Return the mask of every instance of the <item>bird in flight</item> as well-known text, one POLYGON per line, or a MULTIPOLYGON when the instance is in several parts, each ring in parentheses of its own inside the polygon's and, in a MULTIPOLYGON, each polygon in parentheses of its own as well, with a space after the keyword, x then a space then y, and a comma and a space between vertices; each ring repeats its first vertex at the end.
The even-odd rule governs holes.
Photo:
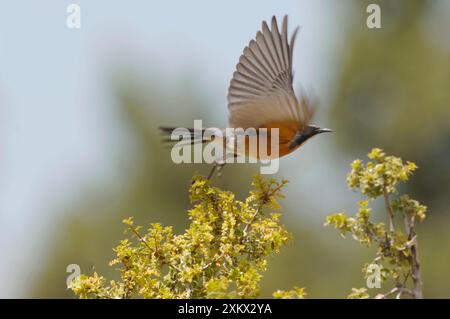
MULTIPOLYGON (((314 112, 312 104, 308 98, 304 96, 297 97, 293 88, 293 73, 292 68, 294 44, 299 27, 295 29, 288 41, 288 17, 284 16, 280 30, 275 16, 273 16, 269 27, 266 21, 262 21, 262 28, 244 49, 230 83, 228 91, 228 127, 245 129, 254 128, 257 132, 264 130, 269 137, 272 129, 278 129, 277 152, 272 155, 268 151, 266 158, 285 156, 301 147, 304 143, 317 134, 331 131, 330 129, 322 128, 310 122, 314 112)), ((243 156, 261 159, 260 152, 252 152, 246 143, 245 148, 232 148, 232 156, 243 156)), ((204 139, 204 130, 198 131, 189 128, 190 136, 189 144, 204 143, 211 142, 211 139, 204 139)), ((212 177, 217 167, 219 172, 225 164, 224 159, 219 159, 214 165, 207 179, 212 177)), ((171 127, 159 127, 163 134, 170 135, 175 128, 171 127)), ((229 143, 224 138, 220 140, 216 138, 215 142, 223 143, 226 148, 229 143)), ((267 147, 270 147, 270 137, 267 147)), ((250 140, 246 137, 246 141, 250 140)))

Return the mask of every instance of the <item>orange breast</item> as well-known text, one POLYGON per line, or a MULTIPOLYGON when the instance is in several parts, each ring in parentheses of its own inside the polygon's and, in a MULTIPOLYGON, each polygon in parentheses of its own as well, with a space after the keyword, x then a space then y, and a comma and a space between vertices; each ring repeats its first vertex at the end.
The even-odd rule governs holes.
POLYGON ((250 139, 247 135, 245 138, 245 145, 246 155, 253 157, 266 159, 271 158, 281 157, 286 155, 294 151, 298 147, 291 149, 290 145, 293 139, 300 128, 299 122, 295 121, 276 121, 278 122, 273 122, 263 125, 259 129, 263 128, 267 129, 268 136, 267 137, 267 150, 262 150, 262 152, 259 149, 262 142, 258 141, 257 152, 258 153, 254 154, 249 149, 249 145, 250 139), (272 154, 272 140, 271 129, 278 128, 279 132, 279 139, 277 142, 278 145, 273 145, 274 147, 278 147, 278 156, 276 156, 276 153, 272 154), (260 152, 264 156, 260 156, 260 152))

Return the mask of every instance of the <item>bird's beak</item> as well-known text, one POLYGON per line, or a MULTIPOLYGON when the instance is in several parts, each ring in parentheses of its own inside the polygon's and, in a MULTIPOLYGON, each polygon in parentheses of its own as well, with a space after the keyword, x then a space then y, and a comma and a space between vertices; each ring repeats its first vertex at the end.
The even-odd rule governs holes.
POLYGON ((334 132, 330 129, 326 128, 320 128, 317 130, 317 133, 334 132))

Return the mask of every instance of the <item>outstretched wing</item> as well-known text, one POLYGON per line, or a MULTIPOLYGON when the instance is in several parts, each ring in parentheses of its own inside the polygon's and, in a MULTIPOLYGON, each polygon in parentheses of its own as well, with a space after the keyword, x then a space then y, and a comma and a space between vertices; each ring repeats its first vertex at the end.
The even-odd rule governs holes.
POLYGON ((261 127, 269 123, 289 121, 299 122, 299 129, 308 123, 309 117, 307 105, 299 102, 295 95, 292 85, 293 78, 292 67, 293 48, 298 28, 293 33, 289 43, 287 31, 288 26, 287 15, 283 19, 280 33, 275 15, 272 19, 270 30, 265 20, 262 24, 262 30, 258 32, 255 39, 250 41, 249 45, 244 50, 240 58, 229 87, 228 94, 229 126, 237 128, 261 127))

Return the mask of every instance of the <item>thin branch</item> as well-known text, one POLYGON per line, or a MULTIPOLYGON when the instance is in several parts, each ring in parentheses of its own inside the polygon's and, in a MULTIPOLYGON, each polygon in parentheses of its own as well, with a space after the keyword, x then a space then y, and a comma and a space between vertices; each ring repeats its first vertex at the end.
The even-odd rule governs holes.
POLYGON ((421 277, 418 249, 417 234, 416 236, 414 225, 414 217, 409 218, 409 216, 405 214, 404 218, 405 220, 405 225, 408 236, 409 242, 415 242, 411 246, 411 255, 409 259, 411 266, 411 276, 413 280, 414 287, 412 292, 415 299, 422 299, 423 297, 422 287, 423 285, 421 277))
POLYGON ((414 292, 407 288, 401 287, 399 289, 398 287, 398 292, 396 296, 396 299, 400 299, 401 295, 403 294, 407 294, 414 297, 414 292))
POLYGON ((207 269, 214 263, 218 261, 224 257, 225 257, 225 255, 227 254, 223 253, 219 255, 210 262, 201 268, 202 272, 203 271, 207 269))
POLYGON ((390 290, 390 291, 384 294, 379 294, 374 298, 377 299, 386 299, 390 296, 396 294, 396 299, 400 299, 401 295, 403 294, 407 294, 414 297, 414 295, 413 291, 407 288, 406 288, 402 285, 398 285, 390 290))
POLYGON ((260 207, 258 207, 255 211, 255 212, 252 216, 250 220, 246 225, 243 230, 243 238, 246 238, 247 234, 247 233, 249 229, 253 223, 260 210, 260 207))
POLYGON ((132 231, 141 242, 151 251, 153 250, 151 248, 146 241, 133 226, 129 226, 129 229, 132 230, 132 231))
POLYGON ((393 288, 388 292, 384 294, 377 294, 375 297, 375 299, 385 299, 391 295, 396 293, 399 289, 398 287, 395 287, 393 288))
MULTIPOLYGON (((250 220, 246 225, 244 228, 243 233, 244 240, 247 235, 247 233, 249 229, 253 223, 256 217, 259 213, 262 208, 267 202, 269 200, 263 200, 263 201, 257 208, 255 212, 252 216, 250 220)), ((277 195, 277 194, 284 186, 284 184, 281 184, 270 192, 269 192, 266 194, 265 195, 266 198, 270 198, 277 195)))
POLYGON ((388 217, 390 233, 395 231, 394 221, 394 217, 392 209, 390 202, 389 193, 388 193, 386 185, 384 185, 383 188, 383 193, 386 209, 388 213, 388 217))
MULTIPOLYGON (((243 236, 241 239, 241 243, 245 242, 246 237, 247 239, 248 231, 250 230, 251 226, 259 213, 263 207, 267 202, 268 201, 263 200, 258 206, 255 211, 251 217, 249 222, 246 225, 243 230, 243 236)), ((226 256, 226 253, 222 253, 216 257, 211 261, 202 267, 201 270, 203 271, 207 269, 213 265, 215 263, 226 256)), ((269 198, 276 195, 278 191, 280 191, 284 185, 280 185, 271 191, 266 194, 265 194, 267 198, 269 198)))

